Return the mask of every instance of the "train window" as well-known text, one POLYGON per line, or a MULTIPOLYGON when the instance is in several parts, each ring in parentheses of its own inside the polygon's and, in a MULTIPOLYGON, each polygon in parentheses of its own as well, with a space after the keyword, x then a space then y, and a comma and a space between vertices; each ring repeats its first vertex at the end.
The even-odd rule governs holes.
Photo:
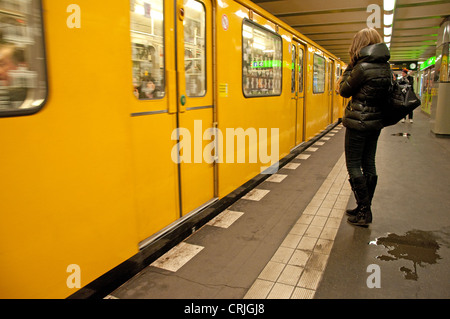
POLYGON ((206 26, 206 16, 204 4, 194 0, 184 0, 185 15, 184 22, 184 37, 185 63, 186 93, 188 97, 198 97, 206 95, 206 46, 205 40, 206 26))
POLYGON ((132 50, 132 64, 133 92, 136 98, 143 100, 163 98, 165 94, 164 45, 164 4, 163 0, 130 0, 130 26, 132 50))
POLYGON ((340 75, 340 64, 337 64, 336 67, 336 71, 335 76, 336 80, 339 79, 340 75))
POLYGON ((325 58, 316 54, 314 54, 313 65, 314 63, 313 70, 313 93, 323 93, 325 90, 325 58))
POLYGON ((299 50, 299 57, 298 74, 298 82, 299 80, 298 87, 298 92, 301 93, 303 92, 303 50, 301 47, 299 50))
POLYGON ((43 33, 41 1, 35 0, 1 0, 0 5, 0 117, 27 115, 36 113, 43 107, 47 93, 47 85, 43 33))
POLYGON ((245 97, 272 96, 281 94, 282 72, 282 41, 279 35, 271 31, 248 20, 244 20, 242 32, 243 46, 242 52, 243 56, 243 92, 245 97))
POLYGON ((336 65, 335 80, 335 92, 338 96, 339 92, 339 86, 338 82, 340 77, 341 71, 341 65, 339 64, 336 65))
POLYGON ((328 75, 328 91, 332 91, 332 76, 333 72, 332 67, 333 63, 331 61, 327 63, 328 75))
POLYGON ((292 56, 291 75, 291 93, 294 93, 296 90, 296 84, 295 80, 296 74, 296 46, 294 43, 292 46, 292 56))

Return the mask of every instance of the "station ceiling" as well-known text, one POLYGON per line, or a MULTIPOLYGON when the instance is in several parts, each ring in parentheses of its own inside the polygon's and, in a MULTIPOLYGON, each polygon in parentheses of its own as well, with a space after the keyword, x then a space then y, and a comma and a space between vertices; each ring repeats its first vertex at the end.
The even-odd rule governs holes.
MULTIPOLYGON (((317 43, 347 63, 349 62, 348 51, 353 37, 356 32, 367 27, 367 20, 377 23, 375 10, 368 10, 369 5, 374 4, 379 6, 381 19, 380 28, 376 28, 382 36, 384 36, 383 13, 384 15, 383 0, 251 0, 261 7, 317 43)), ((391 39, 391 62, 400 61, 423 61, 435 55, 437 35, 440 25, 445 18, 450 15, 450 0, 397 0, 394 8, 393 27, 391 39)))

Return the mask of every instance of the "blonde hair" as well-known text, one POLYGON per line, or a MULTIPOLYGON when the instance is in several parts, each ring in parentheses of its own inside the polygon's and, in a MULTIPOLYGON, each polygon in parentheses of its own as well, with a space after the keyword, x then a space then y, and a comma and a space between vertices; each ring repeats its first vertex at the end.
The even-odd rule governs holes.
POLYGON ((352 66, 354 65, 359 56, 361 49, 369 45, 383 42, 383 40, 379 33, 373 28, 365 28, 356 33, 354 37, 351 45, 349 51, 350 58, 352 66))

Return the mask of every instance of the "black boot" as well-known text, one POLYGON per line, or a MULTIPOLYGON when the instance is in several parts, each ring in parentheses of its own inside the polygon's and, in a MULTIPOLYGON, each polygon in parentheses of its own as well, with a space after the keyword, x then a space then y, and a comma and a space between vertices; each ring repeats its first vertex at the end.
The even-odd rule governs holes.
POLYGON ((366 175, 366 183, 369 197, 370 203, 369 201, 369 206, 370 214, 368 214, 368 217, 367 222, 370 223, 372 222, 372 213, 370 208, 371 206, 374 195, 375 190, 377 185, 378 176, 376 175, 366 175))
POLYGON ((374 194, 377 184, 378 176, 376 175, 365 175, 366 177, 366 182, 369 195, 371 203, 374 196, 374 194))
MULTIPOLYGON (((364 175, 366 178, 366 183, 370 200, 370 204, 371 203, 374 195, 374 192, 376 188, 378 176, 376 175, 364 175)), ((356 216, 361 208, 359 204, 358 205, 355 209, 350 209, 346 210, 346 214, 350 216, 356 216)), ((354 188, 353 183, 351 179, 349 179, 352 191, 354 192, 354 188)), ((356 193, 355 196, 356 198, 356 193)))
POLYGON ((353 185, 353 189, 357 202, 359 209, 356 215, 348 218, 348 223, 358 226, 367 227, 372 221, 371 202, 365 176, 361 176, 356 178, 352 178, 351 184, 353 185))
POLYGON ((355 216, 351 216, 347 219, 348 223, 349 223, 356 226, 364 227, 368 227, 369 225, 372 221, 372 213, 370 209, 370 206, 362 206, 357 215, 355 216))
MULTIPOLYGON (((346 214, 350 216, 356 216, 358 213, 360 209, 360 205, 358 203, 358 206, 356 208, 352 209, 348 209, 346 210, 346 214)), ((351 188, 354 194, 355 194, 355 199, 357 195, 356 196, 354 184, 352 181, 352 179, 350 179, 348 180, 351 186, 351 188)))

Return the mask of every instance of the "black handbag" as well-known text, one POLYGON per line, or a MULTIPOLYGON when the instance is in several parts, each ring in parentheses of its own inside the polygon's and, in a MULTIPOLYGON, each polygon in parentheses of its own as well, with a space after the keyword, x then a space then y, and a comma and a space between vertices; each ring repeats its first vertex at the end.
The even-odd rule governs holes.
POLYGON ((389 95, 388 103, 383 109, 383 124, 386 128, 386 126, 394 125, 420 105, 421 103, 420 99, 417 97, 412 88, 410 84, 400 84, 396 81, 392 81, 391 89, 389 95))

